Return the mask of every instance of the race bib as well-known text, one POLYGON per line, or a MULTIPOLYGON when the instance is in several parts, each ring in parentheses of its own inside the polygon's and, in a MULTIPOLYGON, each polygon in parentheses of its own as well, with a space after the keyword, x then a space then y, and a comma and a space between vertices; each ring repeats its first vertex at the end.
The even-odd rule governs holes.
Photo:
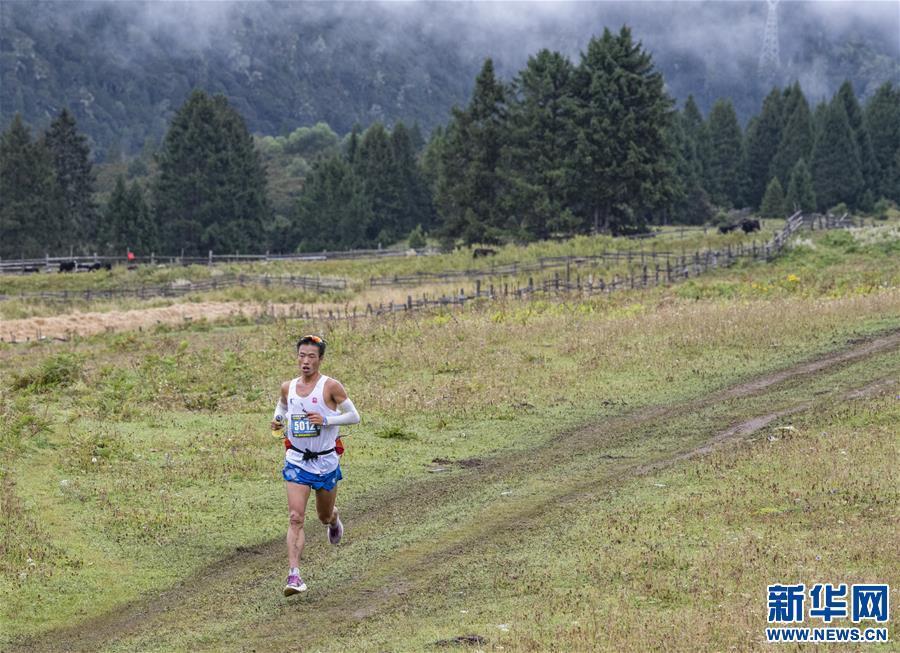
POLYGON ((306 414, 292 414, 290 417, 291 435, 298 437, 314 437, 319 434, 318 427, 309 421, 306 414))

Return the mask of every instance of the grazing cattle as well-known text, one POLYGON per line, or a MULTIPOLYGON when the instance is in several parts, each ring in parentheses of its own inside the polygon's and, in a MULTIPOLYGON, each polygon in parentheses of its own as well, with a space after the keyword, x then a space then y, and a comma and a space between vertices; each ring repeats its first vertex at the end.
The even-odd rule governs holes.
POLYGON ((59 263, 59 273, 66 272, 72 272, 76 270, 77 266, 76 261, 63 261, 59 263))
POLYGON ((718 229, 720 234, 725 234, 729 233, 734 230, 740 225, 736 224, 727 224, 725 225, 720 225, 718 229))
POLYGON ((107 262, 104 263, 96 262, 87 266, 86 265, 86 269, 90 271, 95 271, 103 269, 110 271, 111 269, 111 263, 107 262))
POLYGON ((751 219, 747 218, 742 220, 740 224, 741 229, 747 234, 761 229, 760 221, 757 219, 751 219))
POLYGON ((496 255, 497 251, 493 249, 487 248, 477 248, 473 250, 473 258, 477 258, 491 256, 496 255))

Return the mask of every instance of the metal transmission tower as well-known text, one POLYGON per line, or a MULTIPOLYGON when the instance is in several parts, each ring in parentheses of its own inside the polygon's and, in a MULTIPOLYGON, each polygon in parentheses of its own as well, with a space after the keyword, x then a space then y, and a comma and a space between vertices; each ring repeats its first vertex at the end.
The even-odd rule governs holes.
POLYGON ((759 62, 759 72, 761 77, 768 81, 774 80, 780 68, 778 29, 778 6, 779 0, 767 0, 768 6, 768 13, 766 22, 764 40, 759 62))

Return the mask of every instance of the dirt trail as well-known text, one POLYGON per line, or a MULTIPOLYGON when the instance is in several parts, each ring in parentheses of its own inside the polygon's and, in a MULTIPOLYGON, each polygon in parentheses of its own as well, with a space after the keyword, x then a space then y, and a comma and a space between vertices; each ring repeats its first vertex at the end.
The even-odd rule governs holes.
MULTIPOLYGON (((471 553, 484 538, 502 538, 541 520, 548 510, 558 510, 561 502, 572 502, 595 496, 632 478, 653 473, 684 460, 736 442, 781 417, 812 408, 825 402, 862 396, 896 386, 899 374, 867 379, 836 394, 811 394, 807 387, 813 380, 849 365, 900 349, 900 329, 873 339, 851 342, 849 347, 680 404, 648 408, 569 431, 544 446, 483 461, 480 466, 455 470, 453 484, 438 475, 405 486, 402 490, 371 496, 344 510, 360 540, 399 523, 415 523, 417 506, 434 506, 465 495, 471 482, 485 483, 522 474, 548 464, 554 469, 588 452, 613 451, 619 445, 665 431, 666 425, 678 418, 706 411, 720 424, 722 404, 754 398, 766 409, 735 408, 733 422, 726 430, 713 426, 682 446, 637 460, 608 455, 608 464, 589 477, 568 482, 564 492, 510 502, 490 523, 475 516, 467 523, 454 525, 453 531, 387 553, 338 589, 322 588, 305 598, 304 631, 284 631, 285 617, 297 609, 289 601, 253 623, 259 640, 244 641, 239 648, 265 650, 302 647, 351 630, 362 620, 390 607, 407 595, 434 582, 440 560, 471 553), (798 390, 789 403, 776 407, 767 401, 786 388, 798 390), (564 461, 558 458, 562 447, 567 452, 564 461)), ((77 625, 18 642, 11 651, 94 651, 129 637, 174 627, 180 614, 216 615, 223 605, 214 598, 222 594, 237 597, 251 594, 262 586, 277 587, 283 554, 282 538, 258 546, 240 550, 160 594, 134 602, 77 625), (228 569, 227 581, 219 570, 228 569), (195 591, 203 584, 204 593, 195 591)), ((307 564, 315 565, 319 554, 311 550, 307 564)))

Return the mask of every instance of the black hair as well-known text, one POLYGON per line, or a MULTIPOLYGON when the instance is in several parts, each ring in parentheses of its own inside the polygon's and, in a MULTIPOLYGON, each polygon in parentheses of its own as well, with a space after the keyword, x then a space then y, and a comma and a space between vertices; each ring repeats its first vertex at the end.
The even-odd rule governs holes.
POLYGON ((319 350, 319 357, 324 357, 326 349, 326 341, 319 336, 311 335, 301 337, 298 341, 296 347, 299 352, 300 346, 309 344, 316 345, 319 350))

